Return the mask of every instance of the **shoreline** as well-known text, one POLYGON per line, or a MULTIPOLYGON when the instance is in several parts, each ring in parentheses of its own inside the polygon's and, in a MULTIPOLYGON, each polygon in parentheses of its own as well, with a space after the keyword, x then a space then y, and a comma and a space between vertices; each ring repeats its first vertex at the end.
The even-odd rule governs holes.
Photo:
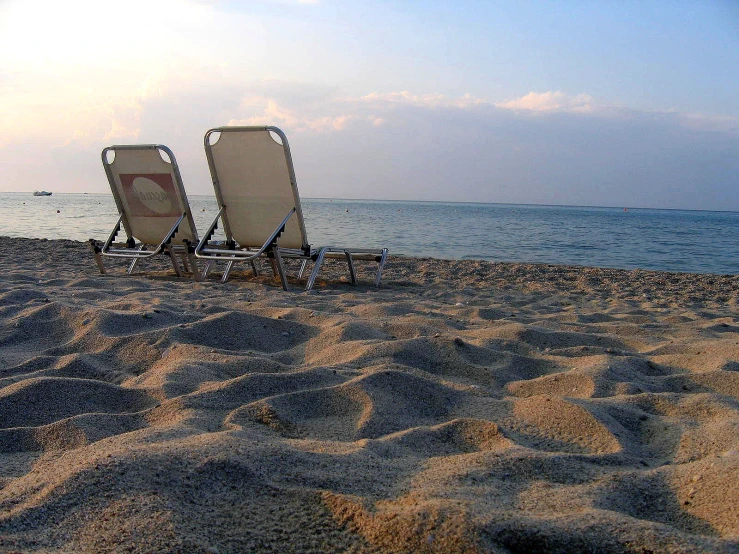
POLYGON ((369 272, 360 268, 358 287, 347 284, 344 266, 336 261, 324 268, 313 292, 284 292, 266 269, 259 278, 240 268, 225 285, 217 282, 218 270, 205 284, 175 277, 166 259, 141 264, 142 273, 124 275, 124 263, 108 265, 111 273, 100 276, 86 242, 2 237, 0 254, 5 262, 0 282, 0 551, 129 551, 436 552, 588 551, 627 552, 737 552, 739 538, 739 276, 389 256, 380 288, 371 287, 369 272))
MULTIPOLYGON (((692 281, 696 283, 704 282, 711 286, 711 279, 718 279, 722 285, 727 285, 731 287, 731 292, 739 292, 739 274, 663 270, 653 269, 608 267, 571 264, 562 264, 543 262, 499 261, 476 258, 440 258, 429 256, 420 256, 401 254, 394 254, 390 252, 390 258, 400 263, 420 264, 422 270, 429 264, 437 262, 441 264, 449 264, 454 266, 471 264, 476 267, 484 265, 506 267, 520 271, 525 271, 529 269, 536 269, 554 274, 558 273, 566 273, 570 275, 581 271, 594 272, 602 272, 606 277, 619 278, 626 278, 626 274, 649 274, 655 279, 674 277, 685 283, 692 281)), ((5 247, 10 253, 24 251, 32 247, 34 242, 57 244, 64 248, 78 248, 89 252, 88 242, 74 239, 54 239, 0 235, 0 243, 6 243, 5 247), (7 244, 18 241, 19 245, 7 244)), ((154 272, 164 271, 172 266, 165 264, 159 264, 151 267, 154 272)), ((154 264, 158 263, 155 258, 154 264)), ((147 273, 143 270, 142 275, 147 273)))

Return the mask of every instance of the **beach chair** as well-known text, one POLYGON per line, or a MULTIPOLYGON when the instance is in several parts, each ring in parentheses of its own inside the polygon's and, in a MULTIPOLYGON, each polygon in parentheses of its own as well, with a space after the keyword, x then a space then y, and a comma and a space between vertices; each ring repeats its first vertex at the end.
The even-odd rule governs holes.
POLYGON ((176 275, 182 276, 181 261, 184 271, 191 273, 197 281, 200 277, 194 252, 194 245, 198 243, 198 236, 175 157, 170 149, 162 145, 120 145, 107 147, 102 152, 102 161, 119 214, 118 221, 104 244, 94 239, 89 241, 101 274, 106 272, 103 262, 104 257, 130 259, 127 273, 131 273, 139 261, 162 253, 169 256, 176 275), (124 243, 115 243, 116 238, 123 225, 127 237, 124 243))
MULTIPOLYGON (((255 259, 265 256, 271 260, 273 273, 279 277, 283 288, 289 290, 283 259, 297 259, 302 261, 297 279, 302 279, 308 262, 313 260, 314 266, 305 286, 305 291, 312 288, 325 259, 340 258, 347 263, 351 283, 357 284, 355 260, 367 260, 378 264, 374 285, 379 285, 388 250, 384 248, 353 248, 329 246, 314 249, 308 241, 290 150, 285 134, 278 127, 222 127, 209 130, 204 137, 205 148, 219 209, 218 213, 195 250, 196 257, 211 261, 226 261, 221 281, 225 283, 234 262, 249 261, 256 275, 255 259), (220 220, 226 239, 222 244, 211 244, 211 239, 220 220)), ((203 278, 207 276, 209 266, 205 267, 203 278)))

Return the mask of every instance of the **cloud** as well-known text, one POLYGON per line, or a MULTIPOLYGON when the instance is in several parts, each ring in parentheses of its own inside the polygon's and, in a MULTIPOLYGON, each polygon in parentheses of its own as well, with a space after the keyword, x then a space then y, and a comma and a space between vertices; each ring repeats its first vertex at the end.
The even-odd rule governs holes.
POLYGON ((496 102, 467 94, 457 98, 450 98, 442 94, 414 94, 408 91, 385 93, 372 93, 362 96, 357 100, 373 106, 380 106, 384 104, 399 104, 429 108, 456 107, 462 109, 486 105, 504 109, 543 112, 590 112, 595 111, 597 107, 592 96, 585 94, 569 95, 560 91, 531 92, 523 97, 503 102, 496 102))
POLYGON ((537 93, 504 105, 467 95, 455 98, 437 94, 418 94, 404 91, 350 96, 327 95, 323 100, 270 102, 266 97, 242 107, 260 112, 258 116, 243 121, 279 124, 288 133, 303 193, 309 196, 430 200, 465 200, 491 202, 573 204, 718 209, 739 209, 739 161, 734 153, 739 150, 739 133, 736 119, 666 112, 651 112, 601 105, 588 95, 537 93))
POLYGON ((306 6, 312 6, 320 4, 320 0, 264 0, 268 3, 289 6, 295 5, 306 6))
POLYGON ((582 94, 571 96, 559 91, 548 91, 543 93, 531 92, 520 98, 494 104, 499 108, 517 110, 526 110, 540 112, 565 111, 566 112, 592 112, 595 108, 593 99, 590 95, 582 94))
POLYGON ((659 120, 669 119, 677 126, 694 131, 739 132, 739 118, 710 116, 701 114, 684 114, 673 112, 650 112, 599 103, 589 94, 569 95, 561 92, 549 91, 540 93, 532 92, 520 98, 503 102, 496 102, 467 94, 457 97, 434 93, 420 94, 404 91, 382 93, 374 92, 359 96, 340 95, 337 89, 325 87, 311 87, 300 84, 269 80, 250 85, 240 102, 239 111, 249 113, 248 117, 235 117, 229 123, 247 125, 281 124, 296 132, 312 132, 319 133, 342 132, 353 127, 370 125, 376 127, 387 124, 395 114, 404 110, 419 110, 424 113, 443 113, 448 118, 466 119, 471 116, 479 117, 482 123, 493 114, 512 114, 513 119, 522 121, 527 114, 552 115, 560 114, 570 116, 562 121, 585 121, 577 118, 589 117, 591 121, 613 121, 607 124, 618 126, 617 122, 659 120))
POLYGON ((727 116, 719 116, 700 114, 692 114, 688 113, 679 115, 684 126, 691 129, 705 131, 720 131, 739 134, 739 118, 727 116))
POLYGON ((321 133, 332 131, 342 131, 355 117, 351 115, 336 115, 314 116, 290 108, 280 107, 275 100, 265 97, 246 97, 242 102, 243 111, 254 112, 258 114, 250 117, 230 120, 227 125, 272 125, 283 126, 299 132, 304 131, 310 131, 321 133))
POLYGON ((169 145, 176 154, 189 193, 212 194, 201 138, 207 129, 227 124, 280 126, 289 138, 302 195, 309 197, 328 197, 638 206, 739 210, 739 126, 736 119, 667 112, 647 112, 600 104, 588 96, 548 92, 528 94, 516 100, 501 103, 469 95, 417 94, 407 91, 347 95, 332 87, 276 80, 245 81, 214 68, 202 78, 219 86, 205 87, 190 72, 176 77, 151 74, 126 94, 92 105, 76 104, 72 113, 53 122, 54 136, 39 135, 32 125, 22 137, 0 148, 0 164, 4 169, 4 190, 30 190, 63 182, 66 190, 105 192, 107 186, 98 160, 101 148, 113 142, 157 142, 169 145))
POLYGON ((467 94, 457 98, 450 98, 446 95, 435 93, 418 95, 407 91, 402 91, 398 92, 383 93, 373 92, 358 98, 351 98, 345 99, 349 102, 353 102, 362 103, 368 106, 375 106, 381 108, 388 105, 403 105, 427 108, 447 108, 451 107, 462 108, 468 108, 473 106, 486 105, 494 105, 490 101, 467 94))
POLYGON ((689 130, 679 118, 670 114, 630 113, 628 118, 550 111, 532 118, 511 110, 485 106, 463 109, 448 107, 428 109, 402 105, 384 111, 385 124, 376 128, 350 126, 319 141, 297 134, 293 150, 302 184, 315 196, 360 197, 432 200, 591 205, 642 206, 705 209, 739 209, 739 162, 734 153, 739 150, 739 134, 713 130, 689 130))
POLYGON ((110 120, 110 128, 101 139, 106 142, 119 142, 121 139, 135 141, 140 136, 140 120, 142 108, 139 102, 134 99, 129 105, 120 105, 111 107, 110 120))
POLYGON ((449 103, 447 97, 441 94, 431 94, 419 95, 413 94, 408 91, 399 91, 401 92, 380 93, 374 92, 361 97, 355 101, 363 102, 369 105, 380 106, 390 104, 399 104, 428 107, 438 107, 449 103))

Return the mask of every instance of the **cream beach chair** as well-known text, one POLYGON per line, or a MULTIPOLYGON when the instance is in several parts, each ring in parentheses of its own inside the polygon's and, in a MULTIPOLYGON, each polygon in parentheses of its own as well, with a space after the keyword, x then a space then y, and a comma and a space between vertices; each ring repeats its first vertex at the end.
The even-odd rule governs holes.
MULTIPOLYGON (((303 260, 297 278, 302 279, 308 261, 314 261, 314 267, 304 289, 309 291, 314 284, 322 264, 326 258, 340 258, 347 263, 352 283, 357 284, 354 260, 369 260, 378 264, 374 282, 378 286, 388 252, 386 248, 352 248, 325 246, 315 250, 308 241, 289 145, 285 135, 278 127, 222 127, 209 130, 205 136, 205 148, 219 208, 219 212, 195 250, 195 255, 200 258, 227 262, 222 278, 225 283, 234 261, 250 261, 256 274, 255 259, 265 255, 271 259, 274 274, 278 275, 285 291, 288 287, 283 258, 303 260), (225 244, 218 245, 209 244, 220 219, 226 238, 225 244)), ((203 277, 207 276, 207 265, 203 277)))
POLYGON ((175 157, 170 149, 162 145, 107 146, 102 152, 102 161, 119 214, 118 221, 104 244, 91 238, 90 243, 100 272, 105 273, 103 257, 131 259, 127 272, 131 273, 139 260, 163 253, 169 256, 176 274, 182 276, 178 256, 186 270, 198 281, 200 277, 194 253, 194 245, 198 243, 198 236, 175 157), (125 243, 114 243, 122 224, 127 237, 125 243))

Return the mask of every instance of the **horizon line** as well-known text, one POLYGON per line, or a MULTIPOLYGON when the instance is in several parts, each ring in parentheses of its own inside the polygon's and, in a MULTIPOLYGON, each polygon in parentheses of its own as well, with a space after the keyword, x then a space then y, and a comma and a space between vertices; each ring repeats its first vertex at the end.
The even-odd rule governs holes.
MULTIPOLYGON (((445 204, 474 204, 508 206, 554 207, 573 208, 593 208, 627 210, 648 210, 702 212, 733 213, 739 213, 739 209, 724 209, 677 208, 645 206, 615 205, 565 204, 558 204, 515 202, 499 202, 464 200, 425 200, 357 198, 323 197, 303 196, 302 200, 331 200, 364 202, 411 203, 424 204, 428 203, 445 204)), ((55 192, 59 195, 112 195, 112 193, 100 192, 55 192)), ((0 191, 0 194, 30 194, 32 191, 0 191)), ((191 197, 213 197, 208 194, 190 194, 191 197)))

